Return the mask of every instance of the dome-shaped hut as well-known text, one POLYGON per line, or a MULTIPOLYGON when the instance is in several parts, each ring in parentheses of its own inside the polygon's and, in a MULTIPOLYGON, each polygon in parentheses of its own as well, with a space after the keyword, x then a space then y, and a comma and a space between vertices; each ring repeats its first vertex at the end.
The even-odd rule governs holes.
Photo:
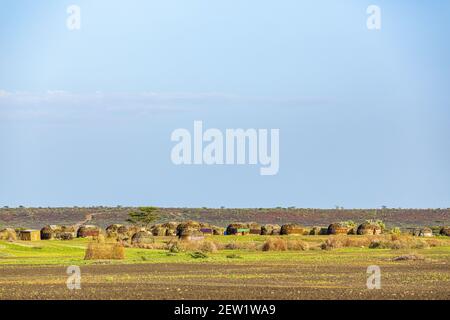
POLYGON ((52 225, 48 225, 43 227, 40 231, 40 235, 42 240, 70 240, 76 237, 77 232, 75 226, 68 226, 52 225))
POLYGON ((261 226, 261 235, 278 235, 280 234, 281 226, 280 226, 277 224, 266 224, 261 226))
POLYGON ((238 223, 233 223, 228 225, 226 229, 226 234, 229 235, 247 235, 250 233, 250 229, 246 223, 242 223, 236 222, 238 223))
POLYGON ((179 238, 180 237, 194 231, 200 231, 201 227, 200 223, 195 221, 186 221, 188 222, 183 222, 178 225, 176 230, 176 234, 179 238))
POLYGON ((119 241, 127 241, 131 239, 131 238, 136 232, 141 231, 142 228, 134 226, 129 226, 118 224, 114 224, 109 226, 105 229, 107 237, 113 239, 115 239, 119 241))
POLYGON ((280 235, 303 235, 306 231, 306 229, 302 226, 298 224, 286 224, 281 226, 280 235))
POLYGON ((329 225, 327 233, 330 235, 349 234, 354 234, 355 229, 354 231, 355 226, 352 224, 344 222, 340 222, 338 223, 334 223, 329 225))
POLYGON ((446 226, 448 227, 442 227, 440 231, 440 235, 446 236, 450 236, 450 227, 446 226))
POLYGON ((139 231, 132 236, 131 240, 132 244, 151 244, 155 242, 155 241, 154 237, 152 233, 148 231, 139 231))
POLYGON ((249 232, 250 234, 254 234, 259 235, 261 234, 261 228, 262 228, 261 224, 259 224, 255 222, 251 222, 247 224, 247 225, 250 231, 249 232))
POLYGON ((98 237, 101 233, 101 228, 97 227, 99 226, 91 225, 81 225, 77 232, 77 237, 79 238, 94 237, 98 237))
POLYGON ((370 222, 366 222, 358 226, 357 233, 359 235, 378 235, 382 233, 382 229, 378 224, 368 223, 370 222))
POLYGON ((161 225, 161 227, 165 229, 165 236, 176 236, 178 224, 180 223, 174 222, 168 222, 161 225))

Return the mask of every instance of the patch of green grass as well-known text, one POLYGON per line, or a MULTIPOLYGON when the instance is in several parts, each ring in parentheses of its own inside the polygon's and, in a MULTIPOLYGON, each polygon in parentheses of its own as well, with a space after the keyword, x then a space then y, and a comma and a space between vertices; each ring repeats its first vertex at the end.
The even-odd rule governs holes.
MULTIPOLYGON (((111 264, 162 263, 236 263, 243 264, 247 263, 284 264, 296 263, 309 264, 328 264, 343 265, 348 264, 366 266, 370 263, 399 263, 388 261, 392 258, 404 254, 409 254, 411 250, 374 249, 353 247, 327 251, 323 250, 291 251, 270 251, 266 252, 241 249, 235 250, 220 250, 216 252, 208 253, 207 257, 195 258, 195 251, 175 253, 171 253, 166 250, 131 248, 125 248, 126 258, 122 260, 110 261, 111 264)), ((62 241, 14 242, 0 241, 0 265, 78 265, 95 264, 96 261, 84 261, 85 249, 89 241, 85 239, 76 239, 71 241, 62 241)), ((443 246, 426 249, 418 249, 414 250, 429 259, 444 261, 450 264, 450 246, 443 246)), ((231 240, 242 241, 263 241, 267 238, 263 236, 249 236, 247 237, 236 237, 231 240)))

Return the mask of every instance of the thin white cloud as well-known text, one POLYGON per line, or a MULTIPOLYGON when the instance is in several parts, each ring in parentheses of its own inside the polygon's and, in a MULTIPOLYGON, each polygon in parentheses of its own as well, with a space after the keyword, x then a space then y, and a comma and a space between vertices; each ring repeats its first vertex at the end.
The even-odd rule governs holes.
POLYGON ((0 120, 55 120, 96 119, 104 117, 125 116, 140 117, 163 112, 184 112, 206 107, 254 106, 313 105, 325 102, 319 99, 285 99, 262 97, 245 97, 236 95, 219 93, 157 93, 153 92, 131 93, 105 93, 101 92, 87 93, 75 93, 58 90, 54 90, 41 93, 23 92, 11 92, 0 90, 0 120))

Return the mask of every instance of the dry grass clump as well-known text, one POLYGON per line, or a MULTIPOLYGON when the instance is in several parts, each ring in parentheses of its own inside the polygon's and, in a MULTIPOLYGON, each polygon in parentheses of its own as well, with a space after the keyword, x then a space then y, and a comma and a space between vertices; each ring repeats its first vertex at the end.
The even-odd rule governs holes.
POLYGON ((330 250, 335 249, 342 248, 344 245, 340 238, 336 237, 329 237, 325 242, 321 244, 321 248, 324 250, 330 250))
POLYGON ((266 240, 262 247, 262 251, 287 251, 288 249, 287 243, 285 240, 278 238, 270 238, 266 240))
MULTIPOLYGON (((369 248, 376 249, 426 249, 430 247, 430 245, 427 240, 419 239, 409 236, 392 235, 388 238, 380 239, 375 239, 370 242, 369 248)), ((434 241, 433 245, 436 246, 441 244, 437 242, 439 241, 434 241)))
POLYGON ((125 251, 124 246, 118 243, 106 243, 92 242, 88 244, 85 255, 85 260, 98 260, 121 259, 125 259, 125 251))
POLYGON ((309 244, 301 240, 289 240, 278 238, 268 238, 264 243, 261 248, 262 251, 282 251, 293 250, 302 251, 309 250, 309 244))
POLYGON ((287 242, 288 250, 303 251, 309 250, 310 248, 309 244, 307 242, 300 240, 290 240, 288 241, 287 242))
POLYGON ((212 253, 224 248, 225 247, 216 242, 209 240, 205 240, 201 241, 170 241, 162 247, 172 253, 184 252, 191 251, 196 251, 208 253, 212 253))
POLYGON ((253 242, 240 242, 232 241, 232 242, 225 244, 226 245, 222 248, 229 250, 245 250, 254 251, 259 250, 259 247, 257 243, 253 242))

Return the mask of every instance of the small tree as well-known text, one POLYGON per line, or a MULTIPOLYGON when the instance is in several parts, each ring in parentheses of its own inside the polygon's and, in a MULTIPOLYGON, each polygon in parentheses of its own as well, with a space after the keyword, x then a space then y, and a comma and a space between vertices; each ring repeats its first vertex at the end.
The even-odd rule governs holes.
POLYGON ((138 211, 133 211, 129 213, 129 217, 126 221, 134 225, 147 228, 150 225, 159 218, 159 216, 156 212, 158 211, 158 208, 154 207, 140 207, 139 206, 138 211))

